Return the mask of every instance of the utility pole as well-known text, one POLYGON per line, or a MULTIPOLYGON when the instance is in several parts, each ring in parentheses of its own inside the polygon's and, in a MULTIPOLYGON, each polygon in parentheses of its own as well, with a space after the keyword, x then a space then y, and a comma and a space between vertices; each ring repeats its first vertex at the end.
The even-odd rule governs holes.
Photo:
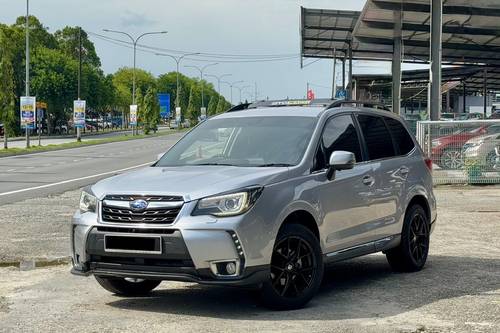
MULTIPOLYGON (((81 98, 81 84, 82 64, 82 44, 81 31, 81 27, 79 27, 78 39, 79 41, 79 63, 78 76, 78 80, 77 99, 80 100, 81 98)), ((81 142, 81 129, 78 125, 78 127, 76 127, 77 135, 77 142, 81 142)))
MULTIPOLYGON (((26 16, 25 29, 26 55, 26 59, 25 66, 26 64, 25 75, 26 73, 25 82, 25 94, 27 97, 30 96, 30 72, 29 74, 30 68, 30 61, 29 38, 29 0, 26 0, 26 16)), ((29 129, 27 124, 25 125, 26 143, 26 148, 30 148, 30 142, 29 129)))
MULTIPOLYGON (((132 104, 135 105, 136 103, 136 50, 138 41, 144 36, 148 35, 159 34, 166 34, 167 32, 168 31, 147 32, 140 35, 136 38, 135 39, 129 34, 125 32, 116 30, 104 29, 103 30, 103 31, 108 32, 110 32, 122 34, 128 37, 132 41, 133 47, 133 76, 132 99, 132 104)), ((133 134, 133 135, 138 133, 137 128, 137 124, 135 127, 135 132, 134 134, 134 129, 132 130, 133 134)))

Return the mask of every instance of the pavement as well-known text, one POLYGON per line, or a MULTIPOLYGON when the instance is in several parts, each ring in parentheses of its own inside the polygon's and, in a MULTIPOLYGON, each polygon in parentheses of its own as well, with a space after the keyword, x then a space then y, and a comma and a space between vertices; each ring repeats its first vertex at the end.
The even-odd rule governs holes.
MULTIPOLYGON (((431 238, 430 253, 426 267, 419 273, 397 274, 391 272, 383 254, 377 254, 338 263, 329 268, 319 293, 305 309, 285 312, 274 312, 260 307, 256 290, 202 286, 189 283, 164 282, 148 297, 124 298, 113 295, 100 288, 93 278, 72 276, 69 272, 69 265, 60 265, 21 272, 17 267, 0 267, 0 332, 21 332, 32 331, 55 332, 119 332, 123 331, 146 332, 412 332, 500 332, 500 227, 500 187, 436 187, 438 203, 438 224, 431 238)), ((69 218, 77 207, 79 190, 72 190, 62 194, 30 199, 0 206, 0 262, 36 259, 42 266, 47 259, 66 258, 69 254, 69 218)))
POLYGON ((0 158, 0 204, 15 202, 29 198, 34 198, 62 192, 94 183, 100 179, 150 164, 157 159, 158 154, 164 152, 176 142, 183 134, 178 132, 169 135, 89 146, 62 150, 6 157, 0 158))

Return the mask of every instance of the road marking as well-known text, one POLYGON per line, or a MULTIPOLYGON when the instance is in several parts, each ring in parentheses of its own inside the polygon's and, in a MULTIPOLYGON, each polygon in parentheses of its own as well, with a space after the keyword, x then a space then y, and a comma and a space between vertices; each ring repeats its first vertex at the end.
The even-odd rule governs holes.
POLYGON ((1 193, 0 192, 0 196, 4 196, 28 191, 34 190, 51 187, 78 181, 93 178, 102 176, 114 173, 126 171, 131 169, 138 168, 143 166, 150 165, 156 161, 151 161, 149 162, 121 169, 106 172, 77 178, 62 181, 38 186, 22 189, 1 193))

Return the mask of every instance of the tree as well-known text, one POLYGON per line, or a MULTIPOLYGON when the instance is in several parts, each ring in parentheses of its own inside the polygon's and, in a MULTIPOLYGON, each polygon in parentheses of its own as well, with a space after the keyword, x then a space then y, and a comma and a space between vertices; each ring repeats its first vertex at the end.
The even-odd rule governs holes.
POLYGON ((9 134, 13 134, 13 129, 15 126, 15 89, 13 77, 14 77, 14 69, 12 63, 12 53, 9 49, 9 39, 4 29, 0 29, 0 123, 3 123, 4 129, 4 148, 8 149, 8 138, 9 134))
POLYGON ((160 112, 159 114, 160 109, 156 89, 151 86, 147 91, 146 95, 144 96, 143 107, 143 111, 144 133, 149 134, 151 129, 156 132, 158 125, 160 121, 160 112))
POLYGON ((216 96, 212 96, 210 99, 209 104, 208 102, 207 115, 210 116, 215 115, 217 110, 216 111, 217 107, 218 97, 216 96))
POLYGON ((222 113, 226 110, 225 107, 225 102, 226 104, 224 97, 221 95, 219 95, 218 101, 216 109, 216 114, 222 113))
MULTIPOLYGON (((113 84, 117 92, 116 99, 116 103, 119 105, 128 107, 132 102, 133 71, 134 70, 130 68, 124 67, 118 70, 113 76, 113 84)), ((156 87, 156 81, 153 75, 146 71, 140 69, 136 69, 136 94, 139 89, 143 91, 147 91, 151 87, 156 87)))
POLYGON ((136 95, 137 115, 137 124, 136 126, 138 127, 140 122, 144 123, 143 122, 144 118, 144 96, 142 92, 142 89, 137 89, 136 91, 136 95))
POLYGON ((200 116, 201 98, 196 84, 192 84, 190 92, 189 101, 187 108, 186 114, 189 120, 191 125, 195 125, 198 121, 198 117, 200 116))
MULTIPOLYGON (((57 43, 57 48, 62 52, 75 60, 79 61, 79 49, 80 27, 72 27, 66 26, 62 30, 58 30, 53 34, 57 43)), ((98 68, 102 65, 99 58, 97 55, 93 42, 89 40, 86 32, 82 28, 81 32, 82 50, 82 63, 98 68)))

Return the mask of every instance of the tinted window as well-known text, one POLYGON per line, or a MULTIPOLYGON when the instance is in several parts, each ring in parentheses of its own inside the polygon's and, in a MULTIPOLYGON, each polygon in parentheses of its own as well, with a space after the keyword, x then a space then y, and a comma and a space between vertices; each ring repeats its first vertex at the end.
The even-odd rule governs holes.
POLYGON ((363 115, 359 115, 358 118, 365 141, 368 151, 369 159, 373 160, 395 156, 394 148, 390 134, 382 118, 382 117, 363 115))
POLYGON ((362 161, 362 158, 358 136, 351 115, 343 115, 335 117, 329 119, 325 125, 321 142, 322 157, 317 161, 318 169, 322 168, 326 166, 326 161, 333 151, 339 151, 337 150, 348 151, 354 153, 357 161, 362 161))
POLYGON ((407 131, 404 127, 399 121, 392 118, 384 117, 385 120, 391 132, 392 136, 397 148, 399 151, 399 155, 405 155, 411 151, 414 147, 414 143, 411 137, 407 131))

